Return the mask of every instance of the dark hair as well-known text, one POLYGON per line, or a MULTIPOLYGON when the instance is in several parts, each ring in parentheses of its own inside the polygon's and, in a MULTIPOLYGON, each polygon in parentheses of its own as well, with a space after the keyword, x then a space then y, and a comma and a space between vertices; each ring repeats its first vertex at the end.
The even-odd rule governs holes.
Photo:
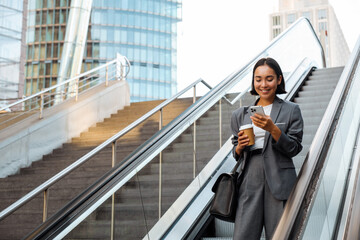
POLYGON ((286 93, 285 88, 285 80, 281 69, 277 61, 272 58, 268 57, 269 58, 263 58, 259 60, 258 61, 255 65, 253 69, 252 84, 251 91, 249 92, 253 95, 257 95, 259 94, 255 91, 254 82, 254 74, 256 69, 260 66, 266 65, 273 69, 278 79, 281 75, 282 77, 282 79, 280 84, 278 85, 275 93, 278 94, 282 94, 286 93))

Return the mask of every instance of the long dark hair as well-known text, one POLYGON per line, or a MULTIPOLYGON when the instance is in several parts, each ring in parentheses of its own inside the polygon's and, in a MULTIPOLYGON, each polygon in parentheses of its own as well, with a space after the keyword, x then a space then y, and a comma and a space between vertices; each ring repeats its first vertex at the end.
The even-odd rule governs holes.
POLYGON ((252 85, 250 93, 253 95, 257 95, 259 94, 255 91, 254 82, 254 74, 256 69, 260 66, 266 65, 273 69, 279 80, 280 75, 281 77, 282 75, 282 80, 280 84, 278 85, 275 93, 278 94, 282 94, 286 93, 285 88, 285 80, 281 69, 277 61, 272 58, 268 57, 269 58, 263 58, 259 60, 258 61, 255 65, 253 69, 252 81, 252 85))

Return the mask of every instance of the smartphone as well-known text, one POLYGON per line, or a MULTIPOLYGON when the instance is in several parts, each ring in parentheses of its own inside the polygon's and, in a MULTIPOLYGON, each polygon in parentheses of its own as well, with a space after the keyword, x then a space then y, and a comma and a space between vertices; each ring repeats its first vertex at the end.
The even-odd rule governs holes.
POLYGON ((263 115, 264 117, 265 113, 264 110, 262 106, 250 106, 249 108, 251 116, 254 116, 255 114, 256 113, 260 115, 263 115))

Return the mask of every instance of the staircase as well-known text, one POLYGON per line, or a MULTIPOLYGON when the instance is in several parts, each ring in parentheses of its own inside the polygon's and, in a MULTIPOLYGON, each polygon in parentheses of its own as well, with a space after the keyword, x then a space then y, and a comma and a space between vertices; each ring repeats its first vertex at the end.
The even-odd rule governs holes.
MULTIPOLYGON (((115 239, 142 239, 146 234, 158 220, 159 216, 159 205, 158 201, 159 197, 159 159, 157 157, 115 194, 115 239)), ((193 179, 193 126, 191 126, 163 151, 162 170, 162 193, 161 216, 167 210, 189 184, 193 179)), ((200 118, 196 123, 197 140, 196 145, 196 176, 217 151, 220 147, 219 136, 219 106, 216 105, 200 118)), ((94 212, 74 230, 64 238, 68 239, 110 239, 111 199, 109 199, 94 212)), ((222 138, 223 144, 230 136, 230 122, 231 112, 238 107, 222 102, 222 125, 223 131, 222 138)))
MULTIPOLYGON (((151 102, 134 103, 94 126, 89 128, 87 132, 82 133, 79 137, 73 138, 71 142, 63 144, 61 148, 53 150, 53 153, 43 156, 42 160, 33 163, 30 167, 21 169, 19 174, 0 179, 0 210, 4 209, 27 193, 53 176, 87 153, 113 135, 149 111, 163 101, 149 101, 151 102)), ((96 180, 111 168, 111 145, 89 161, 49 189, 49 204, 48 215, 49 217, 96 180)), ((39 196, 21 208, 14 214, 0 222, 0 239, 20 239, 30 232, 42 222, 42 212, 43 196, 39 196)), ((132 151, 159 130, 159 114, 156 114, 144 122, 124 136, 118 141, 117 162, 119 162, 132 152, 132 151)), ((192 104, 192 99, 182 99, 174 102, 163 109, 163 121, 165 125, 177 116, 192 104)))
MULTIPOLYGON (((318 69, 312 72, 312 74, 305 82, 305 83, 294 100, 294 102, 298 104, 301 110, 304 122, 304 131, 302 144, 304 149, 295 157, 293 159, 297 173, 299 173, 306 156, 309 150, 310 146, 324 114, 344 67, 337 67, 335 68, 318 69)), ((205 235, 202 239, 205 240, 231 240, 233 235, 234 228, 234 224, 215 219, 213 220, 207 228, 205 235)), ((264 231, 261 239, 265 239, 264 231)))
POLYGON ((313 71, 311 76, 307 80, 295 99, 294 102, 298 104, 301 110, 304 122, 304 129, 302 145, 303 145, 303 150, 295 157, 293 159, 297 174, 300 170, 307 153, 308 153, 310 146, 324 114, 332 95, 335 89, 344 67, 337 67, 333 68, 320 69, 313 71))

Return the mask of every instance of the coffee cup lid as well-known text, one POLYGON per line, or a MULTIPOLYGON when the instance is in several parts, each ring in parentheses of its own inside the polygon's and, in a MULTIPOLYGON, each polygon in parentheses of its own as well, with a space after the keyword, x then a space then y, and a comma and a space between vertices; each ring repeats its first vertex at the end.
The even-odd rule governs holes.
POLYGON ((253 128, 252 124, 245 124, 247 125, 242 125, 239 129, 239 131, 250 128, 253 128))

